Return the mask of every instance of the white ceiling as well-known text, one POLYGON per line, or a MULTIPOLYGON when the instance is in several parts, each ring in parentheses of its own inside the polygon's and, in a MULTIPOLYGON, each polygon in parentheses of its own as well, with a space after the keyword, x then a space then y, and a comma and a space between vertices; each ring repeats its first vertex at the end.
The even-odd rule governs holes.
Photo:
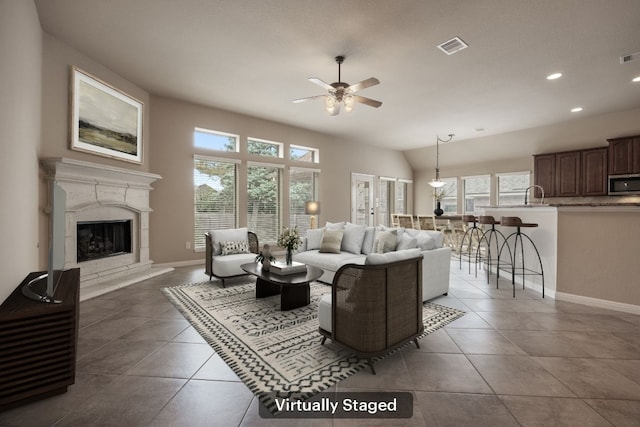
POLYGON ((570 108, 583 106, 582 117, 640 107, 640 84, 630 81, 640 75, 640 61, 620 65, 619 56, 640 52, 640 0, 150 0, 35 0, 43 30, 88 55, 153 94, 162 95, 255 116, 379 146, 405 150, 435 144, 435 136, 455 133, 457 141, 561 122, 575 118, 570 108), (378 110, 358 103, 353 113, 328 116, 319 100, 293 105, 292 99, 322 94, 322 89, 306 80, 315 76, 330 83, 337 80, 336 54, 347 56, 342 68, 342 80, 352 84, 369 77, 377 77, 382 84, 365 89, 359 94, 384 102, 378 110), (470 47, 449 57, 436 47, 455 36, 462 38, 470 47), (544 79, 551 72, 563 72, 563 77, 555 82, 544 79))

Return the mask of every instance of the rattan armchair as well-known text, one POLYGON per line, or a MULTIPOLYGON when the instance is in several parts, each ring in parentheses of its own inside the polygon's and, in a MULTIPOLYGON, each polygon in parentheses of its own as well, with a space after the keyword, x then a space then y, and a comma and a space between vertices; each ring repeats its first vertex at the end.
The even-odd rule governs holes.
MULTIPOLYGON (((422 296, 422 256, 418 251, 410 253, 411 258, 374 265, 365 265, 348 264, 337 270, 332 286, 332 293, 324 296, 320 301, 319 310, 320 333, 323 335, 322 344, 329 338, 335 343, 347 349, 359 357, 367 358, 372 373, 375 374, 372 358, 384 355, 413 340, 418 348, 417 338, 424 332, 422 296)), ((378 262, 385 256, 376 253, 378 262)))
POLYGON ((205 233, 206 248, 205 273, 209 276, 209 280, 215 277, 221 280, 223 287, 225 287, 225 279, 246 275, 247 273, 242 270, 240 264, 251 262, 255 260, 255 256, 259 253, 259 244, 257 235, 249 230, 247 235, 249 250, 249 254, 241 254, 221 256, 216 254, 214 247, 215 242, 213 242, 212 233, 208 232, 205 233))

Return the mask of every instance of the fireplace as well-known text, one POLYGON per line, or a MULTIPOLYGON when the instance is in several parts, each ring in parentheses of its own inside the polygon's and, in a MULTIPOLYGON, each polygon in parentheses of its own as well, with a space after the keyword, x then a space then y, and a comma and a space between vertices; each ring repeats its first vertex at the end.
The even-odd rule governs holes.
MULTIPOLYGON (((87 299, 137 282, 170 271, 171 267, 155 267, 149 255, 149 215, 152 211, 149 202, 149 194, 152 189, 151 184, 162 177, 151 173, 66 158, 47 158, 40 161, 48 180, 54 180, 66 193, 65 202, 64 269, 80 268, 80 300, 87 299)), ((49 206, 54 195, 49 193, 49 206)))
POLYGON ((132 249, 131 242, 132 224, 132 220, 117 220, 115 221, 89 221, 77 222, 77 263, 128 253, 131 253, 132 249))

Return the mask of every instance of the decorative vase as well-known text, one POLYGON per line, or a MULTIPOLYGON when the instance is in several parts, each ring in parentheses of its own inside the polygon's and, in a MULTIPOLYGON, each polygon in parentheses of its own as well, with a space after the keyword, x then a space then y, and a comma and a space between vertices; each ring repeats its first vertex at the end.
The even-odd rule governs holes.
POLYGON ((436 203, 436 210, 435 208, 434 213, 436 216, 440 216, 443 215, 444 211, 441 208, 441 203, 442 202, 438 201, 436 203))
POLYGON ((262 251, 263 256, 262 263, 262 270, 265 271, 270 271, 271 261, 271 257, 270 246, 266 243, 263 247, 263 253, 262 251))
POLYGON ((286 254, 286 264, 288 265, 292 265, 293 260, 292 259, 292 251, 291 249, 287 249, 286 254))

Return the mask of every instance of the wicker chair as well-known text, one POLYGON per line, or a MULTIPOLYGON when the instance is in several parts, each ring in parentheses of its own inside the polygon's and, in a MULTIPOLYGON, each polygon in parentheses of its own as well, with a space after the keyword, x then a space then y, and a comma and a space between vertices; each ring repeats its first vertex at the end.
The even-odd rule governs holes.
POLYGON ((319 306, 319 332, 323 335, 322 344, 329 338, 335 343, 346 348, 359 357, 367 358, 372 373, 375 374, 372 358, 386 354, 413 340, 419 349, 417 338, 424 332, 422 294, 422 256, 418 250, 407 250, 384 254, 370 254, 365 265, 348 264, 337 270, 332 286, 332 292, 322 297, 319 306), (388 262, 383 261, 394 259, 400 260, 388 262))
POLYGON ((251 262, 255 260, 255 256, 259 253, 259 244, 257 236, 255 233, 248 231, 247 235, 249 247, 249 254, 240 254, 221 256, 215 254, 214 245, 211 232, 205 232, 206 249, 205 272, 209 277, 209 281, 214 277, 221 279, 223 287, 225 287, 225 279, 246 275, 246 274, 240 267, 241 264, 251 262))

